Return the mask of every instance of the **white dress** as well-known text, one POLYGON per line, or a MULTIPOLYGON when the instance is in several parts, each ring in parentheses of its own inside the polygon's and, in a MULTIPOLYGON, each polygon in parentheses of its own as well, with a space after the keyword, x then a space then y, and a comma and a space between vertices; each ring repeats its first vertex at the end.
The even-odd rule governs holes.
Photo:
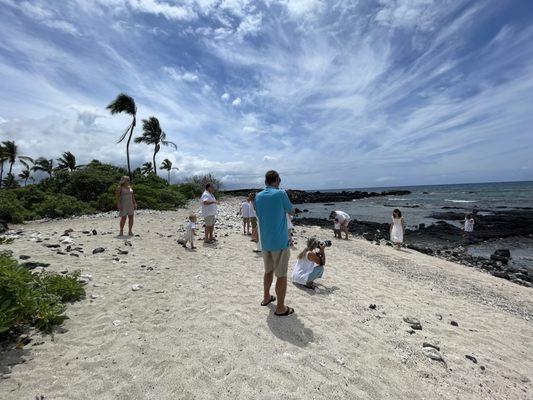
POLYGON ((309 276, 314 269, 318 265, 312 261, 308 258, 310 251, 308 251, 302 259, 297 259, 297 260, 293 268, 292 281, 300 284, 305 285, 308 281, 309 276))
POLYGON ((395 243, 403 243, 403 236, 402 219, 404 218, 396 218, 392 217, 393 222, 393 226, 391 232, 391 241, 395 243))
POLYGON ((190 221, 187 222, 186 227, 184 238, 185 241, 192 242, 194 238, 193 231, 196 227, 196 225, 194 222, 190 221))

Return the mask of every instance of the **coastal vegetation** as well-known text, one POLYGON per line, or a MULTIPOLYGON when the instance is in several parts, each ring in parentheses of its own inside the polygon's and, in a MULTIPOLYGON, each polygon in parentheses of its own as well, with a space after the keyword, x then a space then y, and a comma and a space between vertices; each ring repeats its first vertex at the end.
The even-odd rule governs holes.
POLYGON ((85 297, 85 290, 82 283, 78 282, 79 272, 63 275, 52 273, 35 273, 21 265, 4 251, 0 255, 0 335, 15 334, 24 326, 33 326, 44 332, 51 332, 55 326, 60 325, 68 318, 65 314, 66 303, 80 300, 85 297))

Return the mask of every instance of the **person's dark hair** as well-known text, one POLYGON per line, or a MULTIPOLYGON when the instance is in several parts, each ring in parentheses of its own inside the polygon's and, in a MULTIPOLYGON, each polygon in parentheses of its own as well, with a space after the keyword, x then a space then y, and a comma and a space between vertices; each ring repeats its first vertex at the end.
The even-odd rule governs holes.
POLYGON ((336 218, 336 213, 335 211, 331 211, 330 216, 329 214, 329 218, 330 220, 336 218))
POLYGON ((272 184, 277 182, 279 179, 280 178, 278 172, 274 170, 269 170, 265 175, 265 184, 268 186, 272 185, 272 184))
POLYGON ((210 188, 212 186, 212 182, 211 184, 210 182, 206 184, 205 187, 206 190, 210 188))
POLYGON ((402 216, 402 214, 400 210, 398 209, 394 209, 393 211, 393 215, 396 214, 398 218, 401 218, 402 216))
POLYGON ((471 214, 466 214, 466 219, 471 219, 472 218, 471 214))

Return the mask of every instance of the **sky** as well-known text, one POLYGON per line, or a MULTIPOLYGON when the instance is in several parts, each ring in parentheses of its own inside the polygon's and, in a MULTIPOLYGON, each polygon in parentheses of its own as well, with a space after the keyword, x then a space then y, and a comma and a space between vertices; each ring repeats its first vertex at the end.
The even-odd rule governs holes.
MULTIPOLYGON (((64 150, 74 152, 80 165, 93 159, 126 166, 125 143, 116 143, 130 121, 126 115, 110 115, 105 106, 123 91, 136 100, 139 121, 154 115, 178 150, 164 146, 158 155, 158 164, 167 157, 180 169, 171 173, 175 183, 193 174, 214 173, 229 188, 262 186, 267 169, 279 170, 284 187, 304 189, 346 188, 525 180, 533 180, 533 2, 529 0, 256 0, 0 0, 0 140, 15 140, 24 156, 58 158, 64 150)), ((143 144, 131 144, 132 166, 151 160, 153 148, 143 144)), ((142 135, 140 122, 133 136, 142 135)))

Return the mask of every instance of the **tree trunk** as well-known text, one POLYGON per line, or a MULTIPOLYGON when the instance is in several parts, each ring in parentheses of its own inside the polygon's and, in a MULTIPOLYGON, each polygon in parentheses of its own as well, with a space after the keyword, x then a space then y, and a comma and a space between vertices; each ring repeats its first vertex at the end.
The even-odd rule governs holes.
POLYGON ((127 146, 126 150, 127 152, 127 161, 128 175, 130 179, 130 181, 132 181, 132 177, 130 164, 129 147, 131 140, 134 128, 136 125, 136 118, 134 115, 133 119, 133 123, 132 121, 129 137, 128 135, 127 146))
POLYGON ((4 167, 4 163, 3 161, 0 165, 0 188, 2 187, 3 177, 4 167))
POLYGON ((154 172, 157 176, 157 170, 155 158, 157 153, 157 147, 156 145, 156 150, 154 150, 153 159, 153 166, 154 172))
POLYGON ((168 183, 170 186, 170 179, 171 171, 169 168, 168 175, 168 183))
POLYGON ((28 178, 26 178, 24 182, 24 185, 26 188, 27 184, 28 178))

